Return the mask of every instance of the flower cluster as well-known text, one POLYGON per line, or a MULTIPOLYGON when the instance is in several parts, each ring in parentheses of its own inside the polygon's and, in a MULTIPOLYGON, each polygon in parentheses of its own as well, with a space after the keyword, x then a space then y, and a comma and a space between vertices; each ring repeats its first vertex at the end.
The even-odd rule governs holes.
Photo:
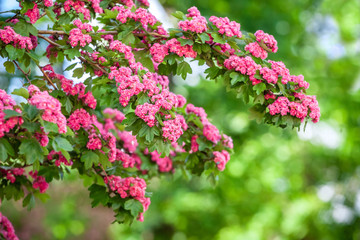
POLYGON ((52 7, 53 5, 53 0, 44 0, 44 5, 47 7, 52 7))
POLYGON ((49 95, 50 94, 46 91, 42 92, 34 85, 30 85, 28 88, 31 97, 29 98, 28 102, 32 105, 36 106, 39 110, 44 110, 42 114, 42 119, 46 121, 52 122, 58 125, 59 131, 59 133, 66 133, 67 130, 66 125, 66 118, 61 112, 61 103, 56 99, 49 95))
POLYGON ((85 129, 87 129, 91 123, 91 119, 90 114, 83 109, 77 109, 72 113, 68 119, 68 125, 72 130, 77 131, 82 127, 85 129))
POLYGON ((164 58, 169 54, 168 51, 168 47, 166 45, 162 45, 158 43, 154 43, 150 48, 150 54, 151 54, 153 59, 156 63, 160 63, 163 62, 164 58))
POLYGON ((110 44, 109 49, 115 51, 113 50, 117 50, 119 52, 124 54, 125 58, 126 59, 128 60, 130 64, 135 63, 135 60, 134 55, 130 46, 128 46, 117 40, 110 42, 110 44))
POLYGON ((178 139, 183 133, 181 118, 177 116, 180 116, 181 115, 177 115, 175 119, 164 121, 164 126, 162 127, 163 133, 163 137, 170 140, 172 142, 176 142, 178 139))
POLYGON ((76 1, 70 0, 66 0, 64 3, 64 8, 65 12, 68 12, 73 9, 76 13, 80 14, 81 12, 84 16, 84 19, 89 20, 90 20, 91 16, 90 15, 90 10, 86 8, 85 9, 85 4, 83 1, 79 0, 74 0, 76 1))
POLYGON ((266 59, 268 55, 267 51, 260 46, 258 42, 254 42, 247 44, 244 49, 249 52, 254 56, 258 58, 265 59, 266 59))
POLYGON ((143 214, 148 208, 150 204, 150 198, 145 197, 146 185, 146 184, 145 180, 137 177, 136 178, 132 177, 122 178, 118 176, 110 175, 112 176, 105 177, 104 179, 105 183, 109 186, 112 191, 117 192, 120 196, 122 198, 132 198, 138 200, 143 206, 143 210, 144 211, 139 214, 138 219, 139 221, 143 221, 143 214))
POLYGON ((255 35, 256 39, 257 42, 265 44, 268 49, 273 52, 276 53, 278 49, 277 44, 277 42, 273 36, 263 32, 262 30, 257 30, 259 31, 256 31, 254 35, 255 35))
POLYGON ((222 152, 217 151, 213 152, 214 156, 214 161, 217 165, 217 168, 221 171, 223 171, 225 168, 226 163, 230 160, 230 154, 225 150, 220 151, 222 152))
POLYGON ((197 140, 199 136, 197 135, 193 135, 191 139, 191 152, 194 153, 198 151, 199 149, 199 143, 198 145, 197 140))
POLYGON ((295 101, 291 101, 286 97, 278 97, 272 104, 268 105, 269 113, 273 115, 279 114, 283 116, 289 114, 298 118, 302 121, 304 120, 310 110, 310 117, 314 123, 318 122, 320 117, 320 110, 315 96, 307 96, 303 94, 296 94, 296 97, 300 100, 299 102, 295 101))
POLYGON ((73 81, 66 78, 63 75, 55 73, 51 65, 47 65, 42 69, 48 73, 49 78, 58 79, 61 81, 61 87, 64 92, 69 95, 73 96, 78 95, 79 100, 80 100, 87 106, 92 109, 96 109, 97 102, 92 93, 89 90, 86 94, 85 91, 86 86, 82 83, 79 83, 75 85, 73 85, 73 81))
POLYGON ((193 46, 191 45, 187 45, 181 46, 181 43, 175 38, 172 39, 166 42, 166 45, 169 51, 178 55, 182 57, 182 56, 191 58, 195 58, 197 56, 197 52, 193 50, 193 46))
POLYGON ((43 176, 38 176, 38 172, 36 171, 30 171, 29 174, 33 179, 33 188, 38 188, 40 192, 41 193, 45 193, 48 188, 49 184, 48 184, 43 176))
POLYGON ((120 6, 115 6, 111 9, 114 11, 115 10, 119 12, 116 18, 116 19, 122 23, 126 23, 129 19, 133 19, 133 20, 141 23, 142 27, 146 30, 150 30, 149 26, 153 26, 158 22, 155 16, 153 15, 147 10, 141 7, 136 9, 135 12, 132 12, 131 9, 132 6, 126 6, 128 7, 120 6))
MULTIPOLYGON (((32 24, 36 23, 36 22, 40 17, 40 13, 38 7, 36 3, 34 3, 34 5, 32 9, 28 9, 26 13, 24 14, 29 17, 30 21, 32 24)), ((19 4, 21 7, 21 2, 19 4)))
POLYGON ((234 21, 230 21, 227 17, 223 18, 221 17, 211 16, 209 19, 209 21, 213 23, 219 30, 218 30, 220 34, 225 34, 226 36, 231 37, 235 36, 241 38, 242 36, 242 34, 240 30, 240 24, 234 21))
POLYGON ((34 137, 37 139, 40 144, 40 145, 44 147, 48 145, 49 141, 48 135, 45 132, 43 128, 44 127, 41 127, 41 131, 39 132, 34 133, 34 137))
POLYGON ((70 44, 72 47, 76 47, 78 44, 82 47, 84 47, 88 44, 90 44, 92 40, 91 36, 87 34, 83 34, 81 29, 79 28, 75 28, 71 30, 70 29, 69 38, 70 44))
POLYGON ((7 170, 0 168, 0 172, 2 176, 3 175, 12 183, 14 183, 16 181, 16 177, 14 176, 20 176, 24 175, 24 169, 22 168, 14 168, 7 170))
POLYGON ((71 166, 73 164, 72 160, 67 160, 60 151, 58 152, 52 150, 49 154, 47 158, 51 161, 51 160, 55 160, 55 164, 58 168, 61 164, 64 164, 66 166, 71 166))
POLYGON ((207 125, 204 125, 203 132, 204 136, 210 141, 216 143, 221 140, 221 136, 217 127, 209 123, 205 124, 207 125))
POLYGON ((170 172, 173 168, 172 162, 171 158, 166 156, 167 157, 160 158, 161 154, 159 154, 156 150, 152 152, 149 153, 149 152, 146 148, 144 152, 146 154, 150 154, 152 161, 156 162, 157 165, 160 172, 170 172))
POLYGON ((0 236, 4 237, 4 239, 11 240, 18 240, 18 238, 15 234, 15 232, 14 228, 9 220, 5 216, 0 213, 0 236))
POLYGON ((10 95, 7 94, 4 90, 0 89, 0 138, 4 136, 4 134, 8 132, 12 129, 18 124, 22 125, 23 121, 21 117, 13 117, 6 119, 5 120, 6 113, 5 115, 4 110, 14 110, 18 112, 20 112, 20 110, 18 109, 14 109, 16 102, 12 99, 10 95))
POLYGON ((189 31, 199 33, 205 32, 207 29, 207 21, 205 17, 201 16, 200 12, 199 11, 196 7, 192 7, 188 9, 188 13, 186 16, 189 18, 191 18, 191 20, 187 20, 181 21, 178 23, 179 28, 183 30, 184 31, 189 31))
POLYGON ((153 127, 157 121, 155 115, 159 110, 159 107, 155 105, 147 103, 142 104, 144 105, 140 105, 136 106, 135 113, 135 114, 146 122, 149 127, 153 127))
POLYGON ((9 26, 5 26, 4 29, 0 29, 0 39, 6 44, 12 43, 14 47, 23 49, 28 48, 26 49, 32 50, 34 47, 30 37, 25 37, 18 34, 9 26))
POLYGON ((91 25, 87 23, 83 23, 80 19, 75 19, 77 20, 74 20, 73 24, 81 30, 86 30, 84 31, 89 32, 93 31, 92 25, 91 25))

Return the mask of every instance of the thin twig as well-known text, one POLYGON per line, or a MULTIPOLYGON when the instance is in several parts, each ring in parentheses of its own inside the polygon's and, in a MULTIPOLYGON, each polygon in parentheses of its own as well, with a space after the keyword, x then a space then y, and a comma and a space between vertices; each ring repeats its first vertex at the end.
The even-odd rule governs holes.
POLYGON ((50 84, 50 85, 54 87, 54 89, 58 89, 57 88, 53 83, 45 72, 42 68, 42 67, 37 64, 37 65, 41 71, 44 75, 47 80, 50 84))
MULTIPOLYGON (((13 61, 14 63, 17 67, 25 76, 29 83, 31 82, 28 77, 28 74, 23 71, 14 59, 13 61)), ((23 84, 25 83, 21 80, 23 84)))
POLYGON ((95 63, 92 63, 94 62, 88 60, 83 57, 80 56, 79 59, 84 62, 87 62, 94 67, 106 74, 108 74, 108 72, 102 68, 102 67, 95 63))
POLYGON ((62 45, 58 44, 47 37, 46 37, 42 35, 38 34, 38 37, 43 39, 50 43, 51 44, 58 47, 62 47, 60 46, 62 45))

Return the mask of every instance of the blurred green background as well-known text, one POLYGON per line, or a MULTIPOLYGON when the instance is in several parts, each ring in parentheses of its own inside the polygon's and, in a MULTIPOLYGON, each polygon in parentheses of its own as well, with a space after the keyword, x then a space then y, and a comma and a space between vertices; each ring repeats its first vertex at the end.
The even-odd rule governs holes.
MULTIPOLYGON (((4 202, 0 210, 12 220, 21 239, 133 239, 160 240, 240 239, 255 240, 260 239, 283 240, 298 239, 315 240, 360 239, 360 137, 360 0, 297 0, 289 1, 267 0, 181 0, 161 0, 168 13, 178 10, 185 12, 191 6, 197 6, 204 16, 218 15, 240 22, 242 30, 253 32, 259 29, 274 35, 278 42, 279 50, 277 54, 270 54, 269 59, 284 61, 293 74, 303 74, 310 85, 309 94, 317 95, 322 115, 318 125, 308 124, 306 131, 284 130, 258 124, 249 118, 248 106, 244 104, 231 93, 226 92, 222 85, 203 80, 197 82, 198 76, 189 77, 190 86, 179 80, 174 81, 173 90, 186 96, 189 102, 204 107, 214 124, 234 139, 235 152, 215 188, 201 178, 194 178, 188 182, 176 173, 173 179, 154 179, 149 187, 153 194, 150 209, 146 212, 144 223, 136 222, 131 227, 123 225, 110 225, 113 213, 105 208, 91 209, 86 190, 74 176, 66 176, 66 183, 53 183, 49 192, 51 198, 46 204, 38 203, 36 208, 30 212, 23 210, 20 203, 4 202)), ((1 88, 6 87, 6 77, 2 76, 1 88)))

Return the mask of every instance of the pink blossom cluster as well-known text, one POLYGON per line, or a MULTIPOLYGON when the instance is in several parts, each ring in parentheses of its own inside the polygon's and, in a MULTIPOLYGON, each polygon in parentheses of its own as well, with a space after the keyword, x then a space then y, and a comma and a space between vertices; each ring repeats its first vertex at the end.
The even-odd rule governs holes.
POLYGON ((252 58, 248 56, 244 57, 240 57, 235 55, 233 55, 224 61, 224 65, 227 69, 231 70, 233 69, 245 75, 247 75, 252 76, 256 74, 256 70, 260 70, 261 68, 261 66, 260 65, 255 63, 255 62, 252 58))
POLYGON ((265 44, 267 48, 271 50, 272 52, 276 53, 278 49, 277 44, 277 42, 273 36, 263 32, 262 30, 257 30, 259 31, 256 31, 254 35, 255 35, 256 39, 257 42, 265 44))
POLYGON ((48 135, 45 133, 43 127, 41 127, 41 132, 36 132, 34 135, 34 136, 38 141, 40 144, 40 145, 44 147, 48 145, 49 141, 48 135))
POLYGON ((217 127, 209 123, 207 123, 203 128, 203 135, 210 141, 214 143, 216 143, 221 140, 221 136, 217 127))
POLYGON ((169 139, 172 143, 176 142, 183 133, 184 133, 182 127, 181 121, 179 117, 177 117, 181 115, 176 115, 178 116, 174 119, 168 120, 163 122, 164 126, 162 128, 163 132, 163 136, 165 139, 169 139))
POLYGON ((18 34, 9 26, 5 26, 4 29, 0 29, 0 39, 6 44, 12 43, 14 47, 23 49, 26 48, 30 50, 32 50, 34 47, 30 37, 24 37, 18 34))
POLYGON ((4 136, 4 135, 12 129, 18 124, 22 125, 23 121, 24 120, 20 117, 12 117, 8 119, 5 119, 6 113, 5 115, 4 110, 14 110, 20 113, 20 109, 15 109, 16 102, 12 99, 10 95, 7 94, 4 90, 0 89, 0 138, 4 136))
POLYGON ((155 115, 159 110, 159 106, 148 103, 144 103, 143 105, 137 105, 135 110, 135 114, 146 122, 149 127, 153 127, 157 121, 155 115))
POLYGON ((127 151, 131 153, 135 152, 138 145, 138 143, 135 136, 132 135, 131 132, 123 131, 120 132, 120 131, 119 130, 118 135, 120 139, 123 143, 123 148, 127 150, 127 151))
POLYGON ((192 104, 188 104, 186 107, 186 113, 188 114, 193 113, 199 117, 202 122, 207 122, 207 115, 204 109, 200 107, 196 107, 192 104))
POLYGON ((54 150, 52 150, 47 157, 49 161, 54 160, 55 160, 55 164, 58 168, 61 164, 64 164, 66 166, 71 166, 73 164, 72 160, 67 160, 60 151, 58 152, 57 152, 54 150))
POLYGON ((45 0, 43 1, 45 6, 48 7, 52 7, 53 5, 53 0, 45 0))
POLYGON ((99 135, 95 133, 91 133, 90 135, 89 133, 88 139, 89 139, 87 144, 86 147, 91 150, 95 150, 99 149, 98 150, 102 148, 102 143, 99 135))
POLYGON ((142 82, 144 87, 144 92, 147 91, 147 95, 150 97, 154 95, 155 95, 159 94, 160 90, 160 89, 157 84, 163 84, 163 89, 166 89, 166 86, 168 86, 168 83, 164 83, 162 82, 157 73, 147 72, 143 77, 142 76, 143 80, 142 82), (159 82, 159 78, 160 80, 159 82))
POLYGON ((132 19, 133 19, 135 14, 132 12, 131 12, 130 8, 126 8, 123 6, 116 6, 111 9, 113 10, 117 10, 119 12, 116 18, 116 20, 117 20, 122 23, 126 23, 129 18, 132 19))
POLYGON ((139 201, 143 206, 143 212, 139 214, 138 219, 140 221, 144 221, 143 214, 148 208, 150 204, 150 198, 145 197, 146 185, 146 184, 145 180, 137 177, 136 178, 132 177, 122 178, 118 176, 110 175, 112 176, 105 177, 104 180, 111 190, 118 193, 119 194, 121 198, 133 198, 139 201))
POLYGON ((181 46, 181 44, 176 38, 170 39, 172 40, 167 41, 165 45, 167 46, 168 50, 169 51, 178 55, 182 57, 182 56, 192 58, 196 58, 197 54, 198 53, 193 50, 193 46, 191 45, 187 45, 181 46))
POLYGON ((91 119, 90 114, 83 109, 77 109, 72 113, 68 119, 68 125, 72 130, 77 131, 82 127, 82 128, 86 129, 89 127, 91 123, 91 119))
POLYGON ((122 68, 118 69, 115 67, 110 67, 111 71, 108 77, 111 79, 115 78, 118 87, 117 90, 120 96, 119 101, 123 106, 127 106, 129 102, 131 97, 138 94, 143 91, 144 86, 140 81, 139 77, 136 75, 132 75, 131 72, 132 72, 129 68, 121 67, 122 68))
POLYGON ((223 171, 225 168, 226 163, 230 160, 230 154, 225 150, 220 151, 222 152, 216 151, 213 152, 214 156, 214 161, 217 165, 217 168, 221 171, 223 171))
POLYGON ((24 175, 24 169, 22 168, 14 168, 7 170, 0 168, 0 172, 2 176, 3 175, 12 183, 14 183, 16 181, 16 177, 14 176, 19 176, 24 175))
POLYGON ((206 18, 200 15, 200 13, 196 7, 192 7, 188 9, 188 13, 186 16, 189 18, 191 18, 191 20, 187 20, 181 21, 178 23, 179 28, 183 30, 184 31, 189 31, 199 33, 205 32, 207 29, 207 22, 206 18))
POLYGON ((267 51, 260 46, 258 42, 254 42, 247 44, 244 49, 249 52, 254 56, 258 58, 265 59, 269 56, 268 55, 267 51))
POLYGON ((92 39, 90 35, 84 34, 83 34, 81 29, 77 28, 73 28, 75 29, 70 30, 69 35, 70 46, 75 47, 79 44, 81 47, 85 47, 86 45, 91 43, 92 39))
POLYGON ((271 68, 280 78, 281 76, 281 83, 283 84, 287 84, 290 80, 291 82, 291 78, 290 74, 289 69, 286 68, 285 64, 281 61, 276 62, 276 61, 269 60, 268 62, 271 63, 271 68))
POLYGON ((34 85, 30 85, 28 88, 31 97, 27 101, 32 105, 36 106, 38 109, 43 110, 42 117, 43 120, 55 123, 58 127, 59 129, 59 133, 65 133, 67 132, 66 121, 66 117, 62 114, 61 109, 61 104, 58 100, 51 96, 49 94, 47 91, 42 92, 34 85))
MULTIPOLYGON (((26 13, 24 14, 29 17, 30 21, 32 24, 36 23, 36 22, 40 17, 40 13, 38 8, 37 3, 34 3, 34 7, 32 9, 28 9, 26 13)), ((22 7, 21 2, 19 3, 20 7, 22 7)))
POLYGON ((222 144, 226 147, 231 148, 229 149, 233 149, 234 145, 233 147, 233 141, 231 137, 226 135, 227 134, 223 134, 222 137, 222 144))
POLYGON ((121 161, 124 168, 133 168, 135 166, 136 162, 139 159, 133 157, 121 150, 117 149, 116 158, 117 161, 121 161))
POLYGON ((170 110, 175 106, 177 105, 178 101, 178 96, 166 89, 163 89, 161 93, 157 94, 152 96, 151 101, 156 103, 154 104, 160 108, 162 107, 163 109, 170 110))
POLYGON ((295 96, 301 100, 301 102, 295 102, 289 101, 288 97, 278 97, 272 104, 268 105, 269 113, 273 115, 279 114, 283 116, 289 114, 298 118, 302 121, 307 117, 309 110, 310 112, 309 116, 314 123, 318 122, 320 117, 320 109, 317 101, 315 96, 307 96, 303 94, 299 93, 295 96))
POLYGON ((77 14, 81 13, 84 15, 84 19, 89 20, 90 20, 91 16, 90 15, 90 10, 86 8, 85 9, 85 4, 83 1, 79 0, 74 0, 76 1, 70 0, 66 0, 64 3, 64 8, 65 12, 68 12, 73 9, 77 14))
POLYGON ((138 8, 137 10, 136 8, 134 20, 140 22, 145 30, 149 30, 149 29, 148 25, 153 26, 158 22, 155 16, 150 13, 147 9, 142 8, 138 8))
POLYGON ((116 40, 111 42, 109 48, 114 51, 115 50, 116 50, 121 53, 124 53, 125 59, 126 59, 130 62, 128 63, 131 64, 135 63, 134 53, 133 55, 131 47, 124 44, 118 40, 116 40))
POLYGON ((149 153, 147 149, 146 149, 144 153, 146 154, 150 154, 151 156, 152 161, 156 162, 156 163, 158 166, 160 172, 169 172, 173 169, 172 162, 171 158, 167 156, 163 158, 159 157, 162 156, 156 150, 152 152, 149 153))
POLYGON ((151 54, 153 59, 156 63, 160 63, 163 62, 164 58, 169 54, 168 51, 168 47, 166 45, 162 45, 158 43, 154 43, 150 48, 150 54, 151 54))
POLYGON ((211 16, 209 19, 209 21, 213 23, 219 30, 218 30, 220 34, 224 34, 229 37, 231 37, 235 36, 239 38, 243 37, 242 36, 242 34, 240 30, 240 24, 234 21, 230 21, 227 17, 223 18, 221 17, 211 16))
POLYGON ((194 153, 198 151, 199 149, 199 143, 198 145, 197 140, 199 136, 197 135, 193 135, 191 139, 191 152, 194 153))
POLYGON ((86 30, 84 31, 89 32, 93 31, 92 25, 91 25, 87 23, 83 23, 80 19, 75 19, 77 20, 74 20, 73 24, 81 30, 86 30))
POLYGON ((100 2, 103 0, 90 0, 88 1, 92 3, 92 9, 93 9, 95 13, 99 13, 100 14, 104 12, 104 11, 100 6, 100 2))
POLYGON ((64 92, 69 95, 73 96, 78 95, 78 97, 84 104, 92 109, 96 109, 97 102, 92 93, 93 92, 87 91, 89 92, 85 93, 86 86, 82 83, 79 83, 75 85, 73 85, 73 81, 66 78, 63 75, 55 73, 51 65, 50 64, 43 67, 44 71, 48 72, 48 76, 53 79, 59 79, 61 83, 61 87, 64 92))
POLYGON ((49 184, 48 184, 43 176, 38 176, 38 172, 36 171, 30 171, 29 174, 33 179, 33 188, 38 188, 40 192, 41 193, 45 193, 48 188, 49 184))
POLYGON ((109 118, 119 123, 120 123, 125 119, 125 115, 120 111, 116 109, 107 108, 102 112, 105 114, 106 118, 109 118))
POLYGON ((16 236, 14 228, 10 221, 9 222, 8 218, 1 214, 1 211, 0 213, 0 236, 4 237, 4 239, 9 240, 18 240, 20 239, 16 236))

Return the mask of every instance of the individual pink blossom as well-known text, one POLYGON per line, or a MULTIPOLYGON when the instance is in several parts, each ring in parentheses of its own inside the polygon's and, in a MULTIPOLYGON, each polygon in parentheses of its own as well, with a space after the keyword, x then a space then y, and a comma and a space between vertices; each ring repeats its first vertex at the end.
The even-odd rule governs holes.
POLYGON ((222 137, 222 144, 226 147, 231 148, 229 149, 233 149, 234 145, 233 146, 233 141, 231 137, 226 135, 227 134, 223 134, 222 137))

